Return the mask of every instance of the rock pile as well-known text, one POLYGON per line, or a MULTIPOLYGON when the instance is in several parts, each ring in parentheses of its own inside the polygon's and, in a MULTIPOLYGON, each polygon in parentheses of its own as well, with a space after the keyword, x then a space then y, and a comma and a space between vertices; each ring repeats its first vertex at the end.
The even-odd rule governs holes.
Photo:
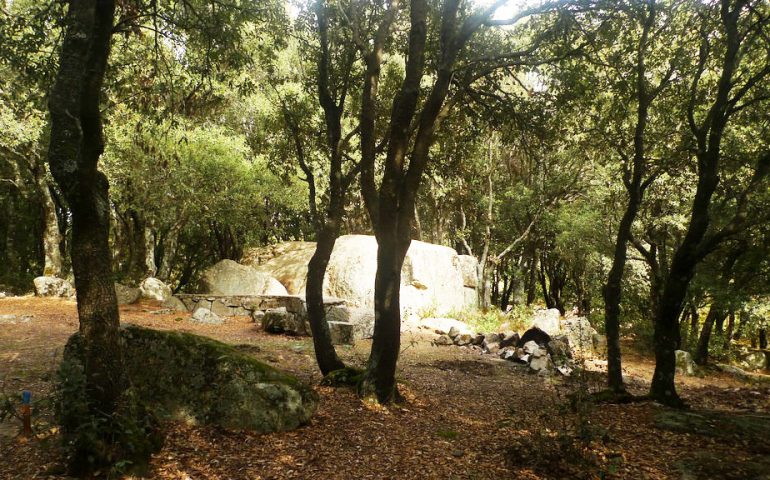
POLYGON ((574 367, 574 358, 594 352, 595 345, 601 346, 600 336, 584 317, 576 317, 560 318, 556 310, 542 310, 537 312, 529 323, 530 327, 521 335, 512 331, 483 333, 474 333, 467 324, 454 319, 442 318, 422 319, 421 328, 430 330, 437 335, 433 340, 433 344, 439 346, 452 345, 474 349, 482 353, 527 366, 532 373, 547 375, 555 371, 566 376, 570 375, 574 367))

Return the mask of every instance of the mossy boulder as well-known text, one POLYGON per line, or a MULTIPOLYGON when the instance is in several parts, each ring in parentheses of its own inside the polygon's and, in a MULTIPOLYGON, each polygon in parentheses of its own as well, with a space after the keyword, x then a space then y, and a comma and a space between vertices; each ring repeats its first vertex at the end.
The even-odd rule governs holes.
MULTIPOLYGON (((318 398, 314 391, 292 376, 263 363, 227 344, 187 333, 154 330, 133 326, 122 328, 123 350, 128 380, 132 390, 155 415, 162 419, 184 420, 193 423, 210 424, 233 430, 246 430, 264 433, 294 429, 307 422, 317 408, 318 398)), ((65 353, 65 362, 82 358, 79 333, 70 338, 65 353)))

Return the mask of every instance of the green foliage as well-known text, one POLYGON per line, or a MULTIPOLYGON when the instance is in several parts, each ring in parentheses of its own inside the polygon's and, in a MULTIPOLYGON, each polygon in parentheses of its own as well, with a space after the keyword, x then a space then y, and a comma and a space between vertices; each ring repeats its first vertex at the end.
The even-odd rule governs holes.
POLYGON ((447 316, 467 323, 474 331, 483 333, 498 332, 502 329, 518 331, 523 330, 523 326, 528 317, 531 316, 531 308, 523 306, 516 306, 511 312, 507 313, 502 312, 498 309, 493 308, 486 311, 476 308, 468 308, 458 311, 450 311, 447 316))
POLYGON ((64 450, 69 469, 75 475, 102 470, 109 477, 119 477, 128 471, 141 473, 147 466, 151 455, 162 447, 162 436, 157 418, 132 387, 124 391, 113 414, 105 415, 92 407, 86 389, 86 378, 82 364, 74 350, 81 347, 70 341, 59 369, 56 396, 57 417, 61 427, 64 450))
POLYGON ((344 386, 355 387, 363 380, 364 370, 351 367, 347 367, 342 369, 336 370, 328 373, 322 380, 320 385, 336 387, 344 386))

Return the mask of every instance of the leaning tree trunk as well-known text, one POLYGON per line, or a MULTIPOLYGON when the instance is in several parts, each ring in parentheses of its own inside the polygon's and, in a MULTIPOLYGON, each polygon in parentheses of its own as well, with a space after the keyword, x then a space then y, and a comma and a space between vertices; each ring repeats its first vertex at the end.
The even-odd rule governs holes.
POLYGON ((332 252, 339 234, 342 213, 341 211, 333 218, 327 218, 317 237, 316 249, 308 265, 308 269, 306 289, 306 300, 310 325, 312 334, 316 358, 321 372, 325 376, 333 371, 345 368, 344 364, 337 354, 332 342, 331 336, 326 317, 326 312, 323 299, 323 285, 325 275, 332 252))
POLYGON ((621 221, 617 236, 613 261, 603 292, 605 304, 605 325, 607 344, 608 375, 607 380, 609 388, 617 393, 625 391, 622 376, 622 365, 620 339, 620 307, 622 292, 622 279, 625 267, 627 255, 627 246, 631 233, 631 227, 635 218, 638 205, 634 201, 630 200, 626 211, 621 221))
MULTIPOLYGON (((59 70, 50 97, 51 134, 48 158, 51 171, 72 212, 72 234, 71 257, 77 295, 77 305, 84 350, 83 359, 89 412, 100 421, 109 422, 124 388, 124 372, 119 335, 119 315, 112 276, 109 243, 110 211, 107 179, 98 169, 98 161, 104 148, 100 104, 103 79, 109 54, 115 4, 106 0, 71 0, 66 18, 66 29, 61 52, 59 70)), ((94 452, 77 452, 87 458, 94 452)))

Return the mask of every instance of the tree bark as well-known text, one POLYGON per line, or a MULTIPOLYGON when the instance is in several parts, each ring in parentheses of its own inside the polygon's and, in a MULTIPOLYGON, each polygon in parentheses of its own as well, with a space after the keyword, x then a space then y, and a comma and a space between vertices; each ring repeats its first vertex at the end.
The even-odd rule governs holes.
MULTIPOLYGON (((704 125, 700 127, 695 124, 694 115, 695 104, 691 104, 688 114, 690 125, 697 142, 698 179, 687 230, 681 243, 674 254, 655 317, 654 343, 656 359, 656 366, 650 389, 650 396, 663 404, 680 407, 684 405, 677 393, 674 382, 675 372, 675 351, 679 341, 679 330, 678 321, 686 294, 698 263, 704 255, 704 241, 711 221, 709 209, 712 197, 718 185, 722 138, 730 116, 731 91, 734 86, 734 77, 740 61, 739 51, 743 38, 738 30, 738 20, 747 3, 739 2, 733 9, 730 0, 721 0, 720 16, 724 31, 725 47, 721 64, 721 70, 714 100, 704 125)), ((692 98, 697 98, 697 78, 693 85, 692 98)), ((706 60, 701 56, 702 65, 706 60)))
POLYGON ((608 373, 608 387, 616 392, 624 392, 620 343, 620 307, 622 296, 622 280, 627 259, 627 246, 632 236, 632 227, 642 202, 645 188, 644 176, 647 169, 645 137, 651 103, 669 79, 664 77, 659 86, 651 91, 647 84, 645 57, 650 35, 655 23, 656 11, 655 0, 648 3, 649 10, 644 20, 642 34, 638 46, 635 70, 636 78, 636 90, 635 94, 637 106, 636 121, 633 144, 634 150, 630 167, 626 167, 623 180, 628 194, 628 201, 618 229, 612 265, 603 292, 605 303, 605 323, 607 343, 608 373))
MULTIPOLYGON (((50 97, 51 136, 48 157, 51 172, 72 212, 72 234, 71 257, 77 295, 77 305, 84 350, 84 366, 89 411, 97 418, 108 422, 124 389, 124 372, 119 334, 119 313, 112 275, 109 243, 110 211, 107 179, 98 169, 98 161, 104 149, 100 103, 103 80, 109 55, 115 5, 111 0, 71 0, 66 18, 66 27, 59 68, 50 97)), ((87 456, 91 452, 78 452, 87 456)))
POLYGON ((306 301, 317 362, 322 374, 326 376, 333 371, 345 368, 345 364, 339 358, 333 345, 330 332, 326 318, 326 312, 323 299, 323 283, 328 264, 339 233, 340 218, 332 218, 327 220, 326 224, 318 234, 316 240, 316 249, 308 265, 308 269, 306 289, 306 301))
POLYGON ((709 354, 708 349, 713 328, 719 317, 724 318, 725 314, 724 309, 716 300, 710 307, 702 328, 701 331, 693 360, 699 365, 705 365, 708 361, 709 354))

